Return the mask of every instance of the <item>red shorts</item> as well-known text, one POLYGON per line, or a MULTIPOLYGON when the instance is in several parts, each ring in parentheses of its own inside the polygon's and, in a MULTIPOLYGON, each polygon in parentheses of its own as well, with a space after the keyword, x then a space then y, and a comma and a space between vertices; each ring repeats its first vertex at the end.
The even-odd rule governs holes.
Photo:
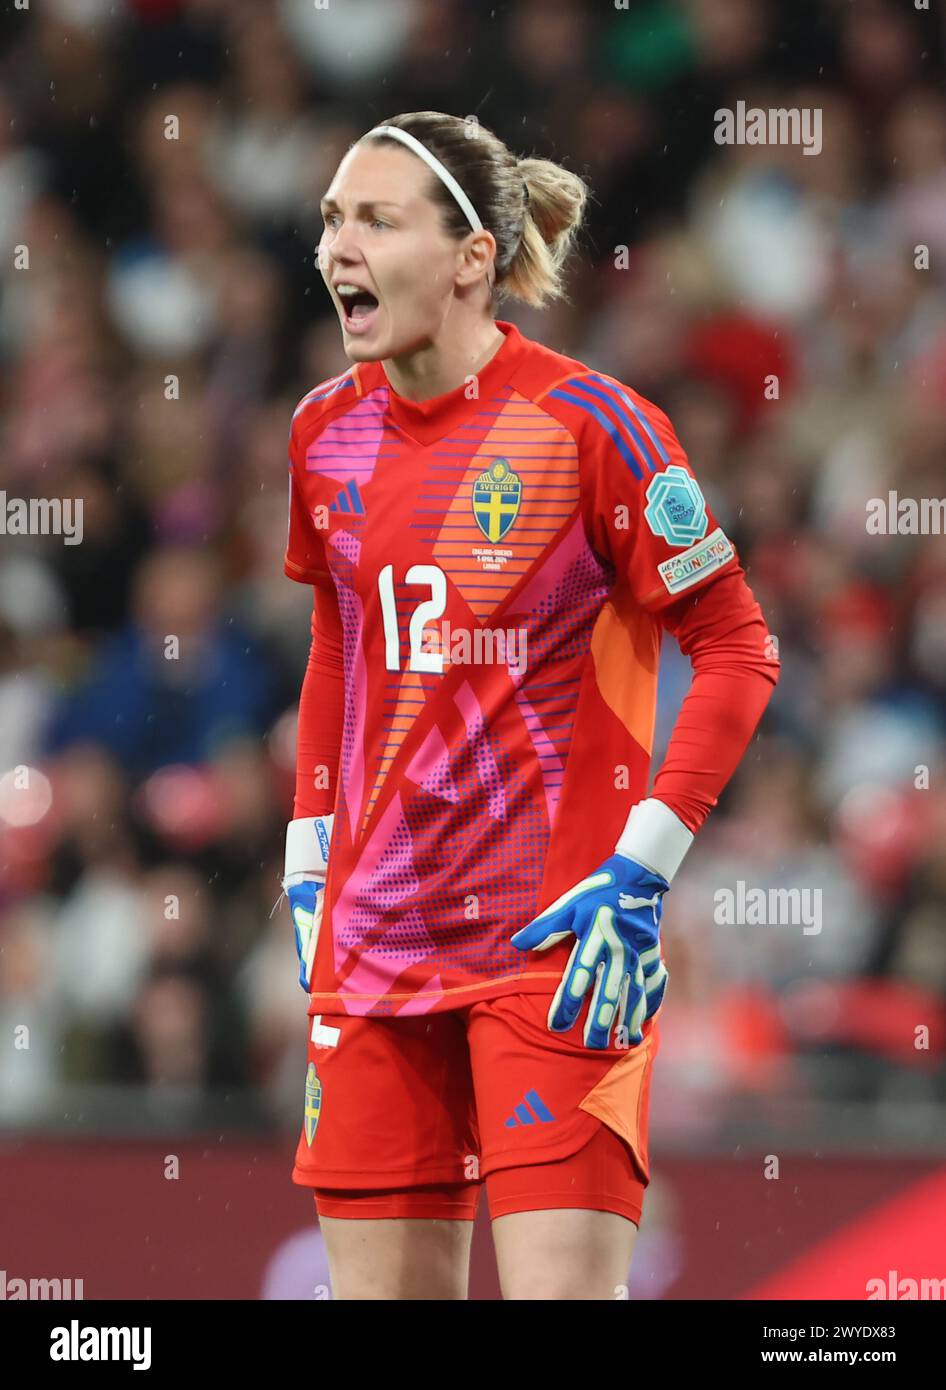
POLYGON ((546 1026, 551 995, 508 995, 425 1017, 389 1018, 321 1014, 310 1019, 304 1120, 291 1177, 296 1184, 313 1187, 318 1214, 330 1217, 422 1217, 473 1220, 484 1181, 492 1218, 513 1212, 554 1208, 586 1208, 616 1212, 639 1224, 644 1190, 649 1180, 647 1132, 651 1072, 658 1045, 657 1018, 645 1023, 643 1043, 629 1048, 589 1049, 582 1042, 583 1014, 568 1034, 551 1033, 546 1026))

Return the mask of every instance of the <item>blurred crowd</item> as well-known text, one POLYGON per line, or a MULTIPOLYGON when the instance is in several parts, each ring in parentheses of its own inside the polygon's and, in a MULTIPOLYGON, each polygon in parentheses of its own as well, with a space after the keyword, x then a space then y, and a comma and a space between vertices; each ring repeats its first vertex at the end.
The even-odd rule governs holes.
MULTIPOLYGON (((543 312, 499 306, 525 333, 625 381, 668 412, 777 637, 783 674, 760 733, 666 900, 664 936, 670 975, 656 1104, 665 1124, 710 1127, 726 1098, 888 1102, 946 1098, 946 537, 870 533, 864 521, 869 498, 946 496, 946 115, 942 17, 884 0, 630 0, 626 6, 561 0, 328 0, 48 0, 7 14, 0 49, 0 484, 9 497, 82 497, 84 540, 70 547, 59 536, 0 536, 0 1103, 0 1120, 42 1117, 70 1083, 257 1094, 266 1112, 298 1121, 306 1031, 289 921, 278 900, 284 827, 292 808, 295 707, 309 644, 310 592, 284 578, 287 428, 296 401, 317 382, 347 367, 336 320, 315 265, 320 197, 349 142, 389 114, 429 108, 476 116, 518 151, 557 158, 588 178, 594 195, 565 301, 543 312), (752 107, 818 107, 824 148, 716 144, 714 112, 742 100, 752 107), (821 890, 821 928, 720 924, 715 895, 737 885, 821 890)), ((668 641, 661 673, 658 759, 689 680, 689 665, 668 641)))

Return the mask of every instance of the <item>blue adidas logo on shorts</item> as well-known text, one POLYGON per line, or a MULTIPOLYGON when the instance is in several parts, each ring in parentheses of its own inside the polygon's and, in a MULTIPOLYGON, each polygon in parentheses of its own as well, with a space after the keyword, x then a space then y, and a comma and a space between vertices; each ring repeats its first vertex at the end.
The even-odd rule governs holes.
POLYGON ((537 1122, 546 1123, 553 1122, 555 1118, 548 1109, 536 1091, 532 1089, 525 1094, 524 1101, 515 1107, 512 1115, 504 1121, 506 1127, 516 1127, 520 1125, 530 1125, 537 1122))

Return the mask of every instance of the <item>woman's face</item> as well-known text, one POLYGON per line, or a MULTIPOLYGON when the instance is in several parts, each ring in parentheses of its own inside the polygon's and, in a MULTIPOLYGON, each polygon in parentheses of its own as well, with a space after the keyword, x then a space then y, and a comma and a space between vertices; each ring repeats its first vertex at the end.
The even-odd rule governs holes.
POLYGON ((441 227, 441 211, 426 194, 432 175, 420 159, 407 150, 370 142, 353 147, 341 162, 321 204, 325 227, 319 246, 319 266, 340 318, 346 354, 354 362, 401 357, 433 342, 449 309, 458 272, 463 264, 466 241, 450 238, 441 227), (339 291, 352 286, 362 292, 362 302, 339 291))

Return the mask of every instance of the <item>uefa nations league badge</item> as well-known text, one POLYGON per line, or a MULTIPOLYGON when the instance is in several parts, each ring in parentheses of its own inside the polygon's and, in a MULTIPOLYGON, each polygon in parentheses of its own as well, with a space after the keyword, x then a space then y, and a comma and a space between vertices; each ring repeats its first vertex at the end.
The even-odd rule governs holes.
POLYGON ((652 533, 675 547, 691 546, 705 536, 708 524, 705 501, 696 480, 680 465, 671 465, 651 480, 646 493, 647 504, 644 517, 652 533))

